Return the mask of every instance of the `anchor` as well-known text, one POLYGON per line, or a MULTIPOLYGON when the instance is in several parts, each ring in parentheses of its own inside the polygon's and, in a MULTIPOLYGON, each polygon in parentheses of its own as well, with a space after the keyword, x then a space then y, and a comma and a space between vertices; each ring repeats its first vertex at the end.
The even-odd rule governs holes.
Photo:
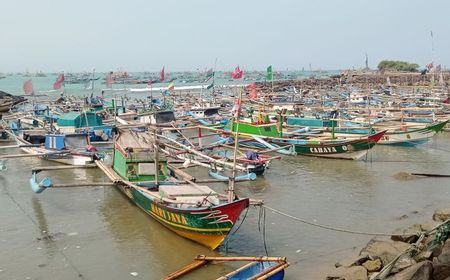
POLYGON ((29 181, 30 182, 30 186, 33 192, 37 193, 41 193, 47 188, 49 188, 53 186, 53 183, 51 179, 52 178, 46 177, 43 179, 38 184, 37 177, 37 173, 40 171, 33 171, 32 176, 29 181))

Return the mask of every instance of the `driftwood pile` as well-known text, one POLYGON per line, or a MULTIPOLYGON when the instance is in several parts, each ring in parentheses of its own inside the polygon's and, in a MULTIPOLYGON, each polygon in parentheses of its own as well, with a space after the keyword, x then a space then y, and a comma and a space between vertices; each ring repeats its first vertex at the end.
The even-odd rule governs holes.
MULTIPOLYGON (((366 280, 370 279, 403 280, 450 280, 450 239, 448 239, 450 232, 450 226, 445 224, 432 233, 426 236, 415 234, 404 236, 393 235, 390 240, 385 240, 378 238, 372 239, 360 252, 359 256, 345 259, 336 263, 336 269, 325 278, 328 280, 366 280)), ((450 219, 450 209, 442 209, 434 211, 433 222, 426 224, 416 224, 404 230, 400 230, 397 234, 416 232, 426 232, 431 230, 441 223, 450 219)))

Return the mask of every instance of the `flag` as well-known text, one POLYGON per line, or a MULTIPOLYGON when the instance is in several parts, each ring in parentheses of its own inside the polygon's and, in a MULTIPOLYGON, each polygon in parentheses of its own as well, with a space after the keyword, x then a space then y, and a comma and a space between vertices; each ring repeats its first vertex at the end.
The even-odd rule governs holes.
POLYGON ((251 99, 253 99, 257 98, 257 93, 256 88, 253 88, 251 92, 248 97, 251 99))
POLYGON ((167 89, 170 90, 174 90, 174 83, 171 83, 169 84, 167 89))
POLYGON ((271 81, 273 80, 273 76, 272 65, 271 65, 267 67, 267 71, 266 78, 267 81, 271 81))
POLYGON ((64 75, 63 73, 59 75, 56 81, 53 85, 53 89, 56 90, 60 89, 63 83, 64 83, 65 77, 64 79, 64 75))
POLYGON ((256 89, 256 84, 254 83, 249 83, 251 84, 247 85, 247 89, 251 89, 250 90, 256 89))
POLYGON ((205 82, 209 81, 210 80, 214 77, 215 73, 211 67, 206 73, 205 82))
POLYGON ((232 109, 232 111, 234 114, 235 118, 239 118, 240 113, 241 109, 241 101, 239 98, 235 100, 235 103, 232 109))
POLYGON ((160 73, 160 81, 164 81, 165 79, 165 72, 164 65, 160 73))
POLYGON ((108 88, 112 88, 113 79, 112 76, 113 72, 109 72, 106 77, 106 87, 108 88))
POLYGON ((23 85, 23 89, 25 94, 29 95, 33 95, 34 93, 32 81, 30 78, 29 80, 25 81, 23 85))
POLYGON ((434 64, 433 66, 433 62, 432 62, 428 64, 427 63, 426 67, 429 72, 432 68, 433 70, 434 64))
POLYGON ((240 66, 236 67, 234 72, 232 74, 232 78, 235 79, 241 79, 243 76, 243 71, 238 67, 240 66))
POLYGON ((151 87, 151 86, 153 82, 150 78, 147 83, 147 87, 151 87))
POLYGON ((212 83, 209 85, 208 85, 206 89, 210 89, 214 87, 214 82, 212 83))

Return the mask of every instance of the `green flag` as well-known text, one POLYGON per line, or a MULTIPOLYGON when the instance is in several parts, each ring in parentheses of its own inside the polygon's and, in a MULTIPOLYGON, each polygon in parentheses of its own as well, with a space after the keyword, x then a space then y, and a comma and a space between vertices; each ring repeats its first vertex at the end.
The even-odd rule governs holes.
POLYGON ((210 89, 214 87, 214 82, 212 83, 209 85, 208 85, 206 89, 210 89))
POLYGON ((267 67, 267 71, 266 78, 267 81, 271 81, 273 80, 273 76, 272 65, 271 65, 267 67))

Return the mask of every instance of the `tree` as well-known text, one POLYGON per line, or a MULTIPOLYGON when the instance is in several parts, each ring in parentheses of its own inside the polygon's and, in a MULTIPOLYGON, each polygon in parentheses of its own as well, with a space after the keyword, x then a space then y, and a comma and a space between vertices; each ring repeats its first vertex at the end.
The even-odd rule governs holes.
POLYGON ((418 72, 419 65, 415 63, 410 63, 402 61, 401 61, 382 60, 378 65, 378 69, 381 71, 385 71, 387 70, 392 71, 413 72, 418 72))

